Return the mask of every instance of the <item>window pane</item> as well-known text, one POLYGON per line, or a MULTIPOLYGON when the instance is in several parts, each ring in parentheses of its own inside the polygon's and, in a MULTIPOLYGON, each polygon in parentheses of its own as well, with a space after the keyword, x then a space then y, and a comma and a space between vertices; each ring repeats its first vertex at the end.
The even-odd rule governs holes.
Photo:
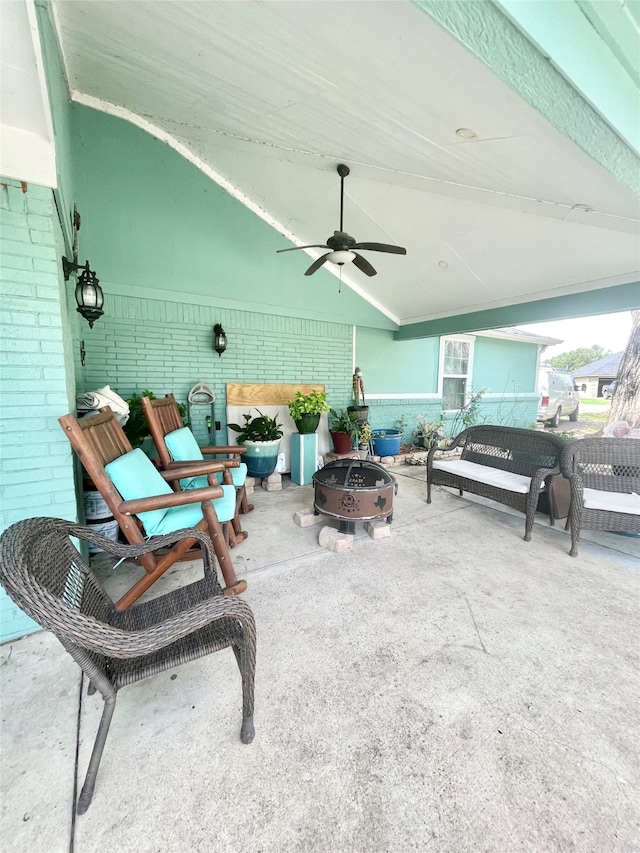
POLYGON ((465 404, 466 379, 446 378, 443 379, 443 397, 442 408, 445 410, 461 409, 465 404))
POLYGON ((466 374, 468 370, 470 343, 465 341, 445 340, 444 367, 444 374, 466 374))

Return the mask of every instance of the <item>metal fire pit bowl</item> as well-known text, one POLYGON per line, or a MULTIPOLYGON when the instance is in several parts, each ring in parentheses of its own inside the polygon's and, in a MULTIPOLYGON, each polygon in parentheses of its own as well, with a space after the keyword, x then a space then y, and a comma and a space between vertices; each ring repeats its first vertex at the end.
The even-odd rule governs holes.
POLYGON ((314 513, 326 515, 340 520, 340 533, 355 533, 355 521, 366 521, 383 518, 391 524, 393 512, 393 497, 397 492, 397 484, 394 477, 380 465, 366 460, 354 459, 340 459, 329 463, 313 475, 314 489, 314 513))

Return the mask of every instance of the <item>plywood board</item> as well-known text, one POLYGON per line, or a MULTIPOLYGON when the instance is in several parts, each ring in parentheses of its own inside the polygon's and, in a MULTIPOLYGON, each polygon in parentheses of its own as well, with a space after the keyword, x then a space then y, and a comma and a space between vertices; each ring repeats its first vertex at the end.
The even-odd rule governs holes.
POLYGON ((295 397, 296 392, 307 394, 313 390, 324 391, 326 386, 319 384, 270 384, 248 383, 226 383, 226 400, 227 406, 236 406, 247 405, 251 406, 270 405, 284 405, 295 397))

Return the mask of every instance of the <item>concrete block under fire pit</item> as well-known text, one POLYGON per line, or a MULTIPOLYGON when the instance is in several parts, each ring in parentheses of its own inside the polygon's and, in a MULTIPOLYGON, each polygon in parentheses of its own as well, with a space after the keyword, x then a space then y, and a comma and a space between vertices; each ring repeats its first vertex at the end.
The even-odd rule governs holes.
POLYGON ((336 553, 346 552, 352 548, 354 538, 353 534, 343 533, 334 528, 329 526, 324 526, 320 532, 318 540, 320 546, 336 553))
POLYGON ((316 525, 324 521, 324 518, 319 514, 314 513, 313 509, 309 510, 299 510, 294 513, 294 521, 296 525, 302 528, 316 525))
POLYGON ((391 525, 385 522, 375 521, 365 522, 365 529, 369 535, 374 540, 378 540, 390 537, 391 533, 391 525))

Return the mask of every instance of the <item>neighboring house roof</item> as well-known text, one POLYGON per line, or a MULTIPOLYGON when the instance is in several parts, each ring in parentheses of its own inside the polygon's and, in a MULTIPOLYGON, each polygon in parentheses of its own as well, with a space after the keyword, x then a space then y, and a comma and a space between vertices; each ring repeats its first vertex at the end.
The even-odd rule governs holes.
POLYGON ((480 336, 493 337, 519 341, 523 342, 549 346, 559 344, 564 341, 537 333, 526 331, 517 327, 505 327, 499 329, 474 332, 473 334, 480 336))
POLYGON ((573 372, 573 377, 603 376, 608 377, 616 377, 624 351, 617 353, 603 357, 580 368, 573 372))

